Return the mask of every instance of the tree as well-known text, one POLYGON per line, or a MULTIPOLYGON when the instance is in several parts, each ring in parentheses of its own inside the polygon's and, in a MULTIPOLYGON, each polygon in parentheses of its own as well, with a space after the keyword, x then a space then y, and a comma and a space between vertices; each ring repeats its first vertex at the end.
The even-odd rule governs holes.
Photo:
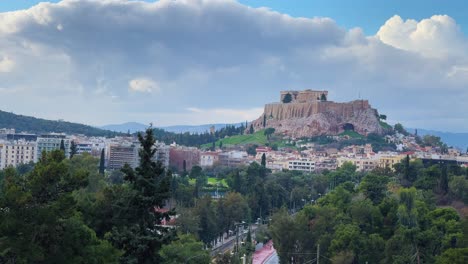
POLYGON ((265 114, 264 113, 263 120, 263 126, 265 129, 266 126, 267 118, 265 114))
POLYGON ((388 119, 387 118, 387 116, 383 114, 381 114, 380 116, 379 114, 379 119, 384 120, 388 119))
POLYGON ((214 140, 212 143, 211 151, 215 151, 216 147, 215 142, 214 140))
POLYGON ((100 162, 99 169, 99 173, 102 175, 104 175, 105 169, 105 154, 104 147, 101 151, 100 162))
POLYGON ((70 146, 70 159, 72 159, 74 155, 78 154, 77 153, 77 146, 73 140, 72 139, 70 146))
POLYGON ((327 98, 325 94, 321 94, 320 101, 324 102, 327 101, 327 98))
POLYGON ((160 251, 161 259, 161 264, 178 264, 182 263, 187 264, 210 264, 211 259, 209 251, 203 249, 203 243, 198 241, 191 235, 179 235, 177 239, 169 244, 162 247, 160 251))
POLYGON ((379 204, 385 196, 385 193, 387 190, 388 177, 384 176, 376 175, 369 173, 363 179, 359 187, 359 188, 365 196, 371 200, 374 204, 379 204))
POLYGON ((187 168, 186 161, 184 158, 183 163, 183 172, 184 176, 187 175, 187 168))
POLYGON ((394 130, 399 133, 404 135, 408 135, 408 133, 404 128, 402 124, 398 123, 394 125, 394 130))
POLYGON ((266 157, 265 153, 263 153, 261 159, 261 165, 264 167, 266 167, 266 157))
POLYGON ((62 139, 60 143, 60 150, 64 152, 65 154, 65 149, 64 140, 62 139))
POLYGON ((254 134, 254 130, 253 125, 251 122, 249 130, 249 134, 254 134))
POLYGON ((223 145, 223 143, 220 139, 219 146, 219 148, 222 149, 223 145))
POLYGON ((114 248, 107 241, 97 238, 96 233, 83 222, 77 209, 76 202, 72 194, 87 185, 87 174, 80 171, 70 172, 70 164, 66 162, 64 152, 57 150, 45 154, 30 173, 21 178, 16 176, 14 170, 6 172, 4 185, 0 195, 0 208, 4 208, 0 211, 0 232, 1 236, 0 249, 0 263, 118 263, 120 252, 114 248))
POLYGON ((290 93, 287 93, 284 97, 282 101, 284 103, 290 103, 292 101, 292 97, 290 93))
POLYGON ((164 205, 166 200, 170 198, 170 184, 171 174, 165 170, 160 162, 155 162, 153 158, 157 150, 154 147, 156 140, 153 134, 153 130, 151 127, 146 130, 145 136, 138 132, 138 139, 141 145, 139 152, 140 161, 138 167, 134 169, 127 165, 121 170, 126 174, 124 178, 129 189, 129 198, 126 206, 122 206, 117 213, 119 214, 121 219, 116 226, 112 227, 112 232, 107 236, 116 247, 125 251, 120 261, 126 263, 160 263, 160 258, 158 252, 162 245, 169 243, 172 239, 174 234, 172 230, 161 225, 162 219, 170 219, 168 218, 176 212, 170 211, 160 210, 164 205))
POLYGON ((270 137, 273 133, 274 135, 275 129, 276 128, 268 128, 264 131, 264 135, 268 138, 266 139, 270 139, 270 137))

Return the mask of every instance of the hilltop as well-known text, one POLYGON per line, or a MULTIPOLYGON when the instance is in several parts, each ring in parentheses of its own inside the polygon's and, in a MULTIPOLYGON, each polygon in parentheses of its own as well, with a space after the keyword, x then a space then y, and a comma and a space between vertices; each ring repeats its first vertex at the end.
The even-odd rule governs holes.
POLYGON ((97 128, 87 125, 63 121, 55 121, 38 118, 27 116, 20 115, 3 111, 0 110, 0 128, 14 128, 17 132, 46 133, 53 132, 71 134, 83 134, 89 136, 110 136, 116 133, 110 131, 97 128))
POLYGON ((253 121, 253 129, 256 131, 269 127, 274 128, 276 132, 288 136, 295 138, 310 137, 324 135, 337 135, 349 130, 364 135, 372 133, 383 135, 388 129, 380 123, 380 118, 377 110, 372 108, 367 100, 357 100, 349 102, 335 102, 327 100, 328 91, 321 91, 305 90, 303 91, 282 91, 280 95, 280 102, 266 104, 264 108, 264 112, 257 120, 253 121))

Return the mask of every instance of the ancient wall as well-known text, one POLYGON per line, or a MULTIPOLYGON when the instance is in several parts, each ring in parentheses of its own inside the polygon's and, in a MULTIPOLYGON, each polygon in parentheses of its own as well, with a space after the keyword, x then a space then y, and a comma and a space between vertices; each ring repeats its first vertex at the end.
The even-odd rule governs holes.
POLYGON ((374 133, 382 134, 384 132, 379 122, 377 110, 372 108, 367 100, 357 100, 345 103, 341 103, 328 101, 323 102, 315 100, 306 102, 276 103, 266 104, 264 110, 264 114, 254 121, 253 120, 254 130, 260 130, 266 127, 273 127, 277 133, 280 133, 294 137, 308 137, 320 135, 335 135, 343 132, 345 125, 349 126, 350 123, 353 126, 355 131, 361 134, 374 133), (264 127, 264 115, 266 116, 266 124, 264 127))
POLYGON ((321 99, 323 93, 327 98, 328 96, 328 91, 319 91, 309 90, 305 90, 303 91, 281 91, 280 94, 280 102, 283 102, 283 100, 286 95, 287 94, 291 94, 292 99, 291 103, 300 103, 311 102, 316 101, 321 99))

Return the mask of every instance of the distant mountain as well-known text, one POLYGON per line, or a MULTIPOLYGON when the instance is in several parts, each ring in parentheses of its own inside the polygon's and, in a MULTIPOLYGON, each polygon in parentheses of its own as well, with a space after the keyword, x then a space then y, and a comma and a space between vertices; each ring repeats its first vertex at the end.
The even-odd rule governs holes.
MULTIPOLYGON (((422 136, 427 135, 432 135, 440 137, 444 143, 445 143, 449 146, 452 146, 460 149, 464 152, 467 150, 468 146, 468 133, 461 133, 445 132, 430 130, 421 129, 417 129, 418 131, 418 135, 422 136)), ((415 129, 409 128, 408 132, 414 133, 415 129)))
POLYGON ((141 131, 145 131, 146 128, 148 128, 149 124, 147 125, 135 122, 126 122, 128 123, 118 124, 113 124, 107 125, 100 127, 102 129, 119 132, 123 133, 127 133, 129 130, 131 134, 132 133, 133 133, 141 131))
MULTIPOLYGON (((242 123, 238 123, 236 124, 215 124, 193 125, 179 125, 160 127, 158 126, 157 128, 163 129, 166 131, 176 133, 183 133, 187 132, 192 133, 203 133, 209 131, 210 127, 214 126, 217 131, 227 125, 234 125, 238 126, 242 123)), ((132 133, 140 131, 144 131, 148 126, 140 123, 132 122, 126 122, 128 123, 119 124, 107 125, 100 127, 103 129, 125 133, 129 131, 132 133)))
POLYGON ((32 117, 30 116, 25 116, 3 111, 0 111, 0 128, 14 128, 18 132, 26 132, 37 133, 37 134, 53 132, 71 134, 83 134, 89 136, 110 136, 114 134, 113 132, 86 125, 75 123, 68 122, 64 121, 55 121, 32 117))

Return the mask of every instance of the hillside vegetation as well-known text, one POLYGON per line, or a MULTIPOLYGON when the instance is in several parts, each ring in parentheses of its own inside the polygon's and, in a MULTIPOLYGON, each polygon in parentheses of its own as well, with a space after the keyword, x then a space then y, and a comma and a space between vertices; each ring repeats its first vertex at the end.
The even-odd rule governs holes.
POLYGON ((90 126, 81 124, 62 121, 55 121, 20 115, 15 114, 3 111, 0 111, 0 128, 14 128, 18 132, 45 133, 50 132, 54 132, 72 134, 83 134, 89 136, 110 136, 115 135, 115 133, 107 130, 100 129, 90 126))

